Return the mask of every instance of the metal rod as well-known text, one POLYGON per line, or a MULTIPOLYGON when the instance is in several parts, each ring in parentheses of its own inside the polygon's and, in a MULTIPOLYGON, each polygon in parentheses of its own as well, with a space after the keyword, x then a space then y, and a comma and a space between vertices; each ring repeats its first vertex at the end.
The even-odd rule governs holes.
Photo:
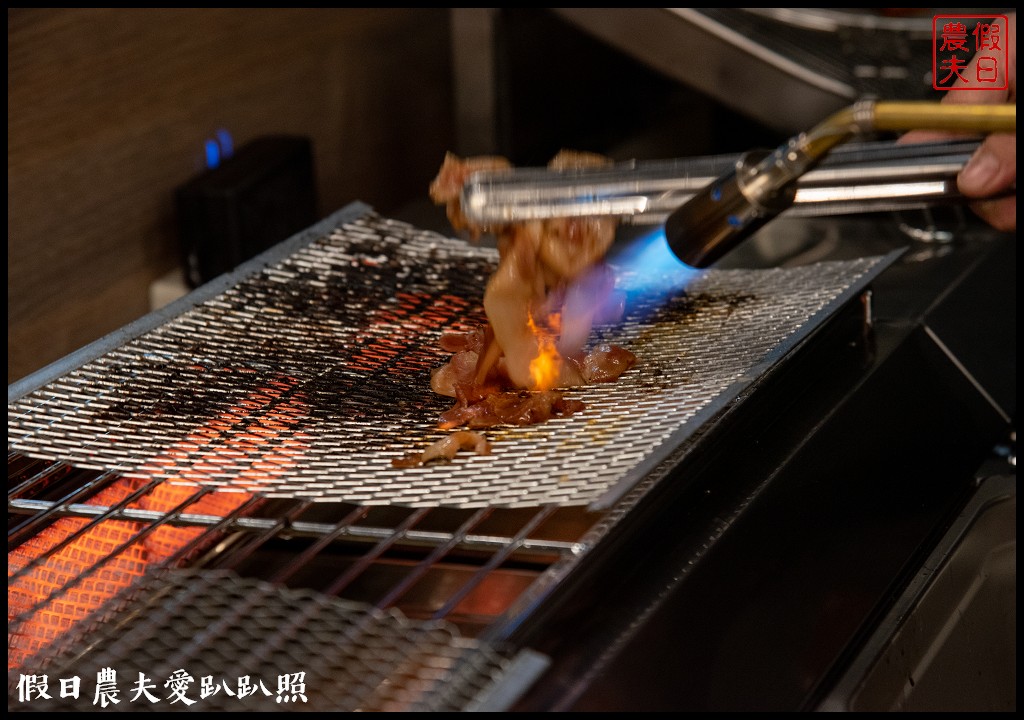
POLYGON ((8 498, 15 497, 30 490, 38 484, 43 482, 57 473, 63 471, 67 472, 71 470, 70 466, 61 462, 51 462, 28 457, 16 452, 8 452, 9 483, 18 475, 30 470, 32 474, 19 483, 8 488, 8 498), (12 472, 12 464, 20 463, 20 467, 12 472), (38 470, 34 469, 40 465, 44 466, 38 470))
MULTIPOLYGON (((201 489, 197 493, 181 503, 159 520, 144 528, 106 554, 92 567, 71 579, 26 610, 21 616, 29 617, 38 610, 64 594, 93 574, 133 545, 143 540, 184 508, 198 500, 211 491, 207 489, 201 489)), ((44 559, 52 556, 70 542, 71 538, 94 527, 98 523, 91 523, 47 552, 35 557, 17 573, 9 578, 9 586, 11 581, 24 575, 28 569, 36 566, 44 559)))
MULTIPOLYGON (((96 522, 87 524, 73 532, 45 552, 35 556, 16 572, 9 576, 9 586, 12 581, 17 580, 42 563, 49 557, 61 551, 73 542, 87 533, 101 521, 110 518, 136 500, 149 492, 159 484, 160 480, 155 480, 145 485, 99 515, 96 522)), ((108 555, 104 562, 112 556, 108 555)))
POLYGON ((924 129, 965 132, 996 133, 1015 133, 1016 104, 997 105, 936 103, 925 101, 899 101, 895 102, 875 102, 870 129, 881 131, 897 131, 924 129))
MULTIPOLYGON (((26 535, 57 515, 62 516, 66 514, 65 509, 76 501, 103 488, 121 477, 118 473, 108 472, 101 474, 72 491, 57 501, 39 503, 40 511, 22 523, 11 529, 8 534, 8 543, 9 551, 23 542, 26 535)), ((9 509, 20 502, 16 500, 9 500, 9 509)), ((59 469, 69 469, 67 465, 53 466, 59 469)))
POLYGON ((464 585, 449 598, 447 602, 432 615, 432 619, 442 619, 452 612, 457 605, 478 585, 489 572, 496 568, 516 551, 527 535, 553 514, 556 508, 550 505, 542 508, 516 533, 511 542, 500 551, 491 556, 485 564, 475 573, 468 580, 464 585))
POLYGON ((377 608, 387 608, 394 604, 402 595, 434 566, 439 560, 457 547, 465 538, 469 530, 491 515, 492 508, 484 508, 477 511, 460 526, 447 542, 439 546, 407 573, 403 579, 391 588, 387 594, 376 603, 377 608))
POLYGON ((347 532, 353 523, 366 516, 370 508, 366 506, 358 506, 337 523, 332 530, 326 533, 315 542, 300 553, 269 579, 272 583, 283 583, 327 546, 347 532))
POLYGON ((412 513, 401 523, 396 527, 391 535, 377 544, 373 549, 361 556, 359 560, 351 565, 348 570, 328 586, 323 592, 328 595, 336 595, 368 567, 389 548, 395 544, 404 534, 407 530, 413 526, 429 512, 429 508, 421 508, 412 513))
MULTIPOLYGON (((164 564, 168 567, 176 567, 185 558, 202 544, 208 541, 214 534, 226 532, 236 523, 242 520, 241 516, 259 504, 263 502, 263 497, 253 494, 246 502, 238 506, 227 515, 204 532, 198 535, 172 555, 168 557, 164 564)), ((178 515, 179 520, 184 515, 178 515)))
MULTIPOLYGON (((305 522, 295 520, 288 525, 290 534, 298 536, 312 536, 319 537, 339 530, 335 538, 363 542, 376 542, 391 535, 394 529, 388 528, 361 526, 340 527, 326 523, 305 522)), ((525 539, 520 548, 523 552, 543 554, 571 552, 577 544, 571 541, 525 539)), ((232 520, 230 526, 224 529, 260 532, 272 530, 280 525, 279 519, 239 517, 232 520)), ((409 530, 404 539, 407 543, 434 546, 449 543, 454 536, 449 533, 431 531, 409 530)), ((460 546, 469 549, 486 549, 508 545, 512 538, 504 536, 471 534, 462 539, 460 546)), ((182 513, 169 524, 176 526, 217 526, 224 522, 225 518, 212 515, 182 513)), ((162 518, 163 512, 149 510, 125 508, 106 516, 110 519, 152 522, 162 518)), ((108 514, 110 508, 103 506, 72 504, 61 509, 61 516, 84 517, 95 517, 108 514)), ((9 511, 33 513, 53 507, 55 502, 25 499, 9 502, 9 511)))
POLYGON ((294 518, 299 516, 313 503, 309 499, 300 502, 283 516, 273 521, 263 529, 261 534, 251 538, 247 538, 241 546, 232 550, 229 556, 218 558, 217 566, 234 568, 241 562, 250 556, 260 547, 285 529, 290 527, 294 518))

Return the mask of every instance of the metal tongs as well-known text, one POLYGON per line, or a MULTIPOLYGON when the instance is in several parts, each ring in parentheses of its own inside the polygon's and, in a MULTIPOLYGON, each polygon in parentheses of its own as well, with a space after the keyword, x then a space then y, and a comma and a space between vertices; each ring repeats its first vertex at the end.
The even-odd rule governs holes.
POLYGON ((610 167, 556 172, 537 168, 473 174, 464 186, 460 208, 470 221, 483 225, 556 217, 615 216, 630 222, 664 223, 669 247, 684 263, 704 268, 779 214, 818 215, 911 208, 963 199, 957 188, 956 177, 981 140, 898 145, 892 142, 864 142, 839 146, 871 132, 928 129, 962 132, 1015 132, 1015 105, 970 105, 930 102, 880 102, 868 100, 834 114, 808 132, 800 134, 773 151, 751 152, 740 156, 625 163, 610 167))
MULTIPOLYGON (((630 224, 663 224, 667 216, 737 164, 749 164, 769 155, 769 151, 755 151, 741 155, 724 155, 664 160, 622 162, 602 168, 555 171, 533 167, 473 173, 463 187, 461 209, 470 221, 484 225, 559 217, 614 216, 630 224)), ((980 143, 980 137, 955 141, 900 145, 893 142, 864 142, 838 148, 816 168, 800 178, 790 216, 817 216, 910 208, 959 198, 954 179, 980 143)))

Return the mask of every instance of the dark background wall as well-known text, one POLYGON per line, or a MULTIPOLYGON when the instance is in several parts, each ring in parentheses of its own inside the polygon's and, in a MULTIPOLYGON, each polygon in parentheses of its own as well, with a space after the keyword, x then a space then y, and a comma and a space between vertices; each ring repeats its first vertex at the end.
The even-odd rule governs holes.
POLYGON ((150 282, 174 268, 179 261, 173 190, 203 169, 203 143, 222 127, 232 134, 236 148, 257 137, 277 133, 303 135, 312 139, 319 210, 322 217, 357 199, 384 212, 422 196, 453 140, 449 10, 445 9, 8 9, 8 383, 18 379, 147 313, 150 282))
POLYGON ((617 160, 675 157, 772 147, 785 138, 593 37, 550 9, 495 8, 87 9, 8 9, 8 383, 13 382, 150 312, 149 286, 181 265, 174 190, 204 170, 203 144, 223 128, 231 134, 236 149, 257 138, 277 134, 304 136, 312 142, 319 217, 324 217, 358 199, 385 214, 431 230, 450 231, 442 210, 431 205, 426 191, 446 153, 506 155, 517 165, 542 165, 562 147, 598 152, 617 160))

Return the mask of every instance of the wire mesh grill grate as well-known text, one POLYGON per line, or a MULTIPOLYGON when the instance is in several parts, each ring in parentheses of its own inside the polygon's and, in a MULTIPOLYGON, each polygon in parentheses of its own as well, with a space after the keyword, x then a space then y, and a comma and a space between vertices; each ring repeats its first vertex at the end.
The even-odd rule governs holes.
POLYGON ((625 320, 599 332, 596 340, 621 344, 638 355, 638 365, 616 382, 573 389, 568 395, 586 402, 586 411, 537 426, 488 430, 492 455, 458 457, 451 463, 398 470, 390 462, 443 436, 435 422, 451 401, 429 392, 430 371, 448 359, 436 342, 443 330, 482 322, 482 293, 497 253, 381 217, 370 211, 272 262, 216 296, 9 404, 9 448, 25 455, 128 476, 277 496, 376 504, 471 507, 588 504, 637 473, 642 462, 697 427, 714 407, 757 378, 800 333, 808 331, 881 264, 880 257, 788 269, 704 271, 671 297, 628 287, 638 278, 622 277, 628 298, 625 320))
POLYGON ((510 666, 511 657, 479 641, 465 638, 448 622, 413 620, 394 610, 386 611, 308 591, 290 590, 225 572, 162 571, 153 573, 109 601, 43 657, 39 666, 29 664, 9 674, 9 710, 236 711, 460 711, 482 703, 510 666), (80 679, 78 697, 60 698, 60 680, 80 679), (49 699, 33 692, 26 679, 46 676, 49 699), (174 677, 183 678, 175 694, 174 677), (117 691, 103 696, 100 687, 117 691), (104 686, 102 677, 114 678, 104 686))

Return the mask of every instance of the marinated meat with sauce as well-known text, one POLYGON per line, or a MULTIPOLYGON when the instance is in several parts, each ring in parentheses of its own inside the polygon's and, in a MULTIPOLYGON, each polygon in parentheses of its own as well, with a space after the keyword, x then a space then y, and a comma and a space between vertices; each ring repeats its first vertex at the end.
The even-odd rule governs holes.
MULTIPOLYGON (((474 171, 511 169, 508 159, 490 155, 463 159, 449 152, 429 189, 433 202, 444 205, 452 228, 475 239, 488 232, 496 237, 500 262, 486 285, 483 302, 488 324, 464 333, 447 333, 439 340, 442 348, 453 353, 448 363, 432 372, 431 390, 456 399, 453 407, 442 415, 440 427, 481 429, 501 425, 526 425, 573 414, 584 408, 582 401, 565 399, 562 389, 591 383, 614 381, 637 361, 634 354, 619 346, 602 346, 585 351, 594 324, 615 319, 622 306, 611 301, 615 280, 603 260, 615 237, 616 221, 612 218, 559 218, 489 226, 473 225, 461 211, 460 198, 463 185, 474 171)), ((592 153, 561 151, 549 164, 550 169, 561 170, 609 164, 609 159, 592 153)), ((402 467, 440 457, 451 458, 450 449, 484 447, 474 441, 450 442, 445 438, 420 455, 404 458, 402 467)))

